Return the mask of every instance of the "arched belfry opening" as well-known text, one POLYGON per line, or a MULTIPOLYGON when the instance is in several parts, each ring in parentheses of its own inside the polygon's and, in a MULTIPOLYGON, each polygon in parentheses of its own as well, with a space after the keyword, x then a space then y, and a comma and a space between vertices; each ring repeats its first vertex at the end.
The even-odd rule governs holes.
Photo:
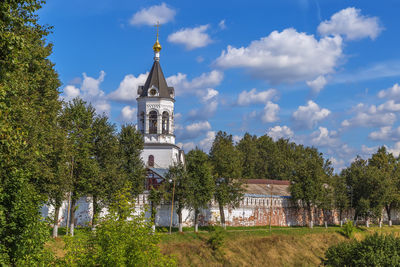
POLYGON ((154 110, 149 112, 149 133, 152 134, 157 134, 157 119, 158 115, 156 110, 155 112, 154 110))
POLYGON ((169 113, 166 111, 165 110, 162 114, 162 134, 169 134, 169 113))

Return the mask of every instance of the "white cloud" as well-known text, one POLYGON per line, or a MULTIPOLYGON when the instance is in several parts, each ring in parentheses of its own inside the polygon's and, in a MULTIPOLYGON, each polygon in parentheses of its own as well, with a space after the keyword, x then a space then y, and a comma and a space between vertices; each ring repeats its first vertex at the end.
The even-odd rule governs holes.
POLYGON ((212 88, 207 88, 207 90, 200 90, 198 94, 197 95, 200 99, 200 100, 203 105, 201 108, 189 111, 188 116, 188 120, 205 120, 213 116, 215 113, 218 107, 218 96, 219 92, 216 90, 212 88))
POLYGON ((125 106, 121 111, 122 120, 125 122, 132 122, 136 120, 136 115, 137 109, 133 107, 127 106, 125 106))
POLYGON ((100 88, 101 83, 104 81, 105 73, 104 71, 100 71, 99 77, 97 79, 89 76, 85 73, 83 73, 83 79, 80 85, 80 88, 72 85, 68 85, 64 87, 64 93, 61 97, 64 101, 69 101, 74 98, 79 96, 85 101, 92 104, 98 114, 106 113, 109 117, 110 113, 111 107, 107 100, 104 92, 100 88))
POLYGON ((173 20, 176 13, 175 9, 170 8, 164 3, 163 3, 159 5, 155 5, 148 8, 144 8, 134 14, 130 20, 130 24, 133 25, 153 25, 159 22, 160 24, 164 24, 173 20))
POLYGON ((264 108, 263 113, 261 118, 264 123, 268 123, 275 122, 279 119, 278 117, 278 113, 280 109, 278 104, 273 103, 270 101, 268 101, 264 108))
POLYGON ((361 148, 361 152, 363 153, 362 157, 364 158, 368 158, 374 153, 377 151, 378 147, 369 147, 365 145, 362 145, 361 148))
POLYGON ((216 90, 212 88, 208 88, 206 94, 202 97, 202 101, 206 102, 218 96, 219 92, 216 90))
POLYGON ((292 118, 294 121, 295 127, 299 129, 306 129, 304 128, 310 129, 316 126, 317 123, 322 120, 326 118, 331 112, 327 109, 323 108, 321 109, 316 103, 311 100, 309 100, 306 106, 299 106, 297 110, 293 113, 292 118))
POLYGON ((378 111, 388 111, 395 112, 400 111, 400 103, 395 103, 394 100, 390 100, 382 104, 377 107, 378 111))
POLYGON ((378 93, 378 97, 383 98, 389 98, 391 99, 400 100, 400 87, 398 83, 396 83, 390 88, 386 90, 382 90, 378 93))
POLYGON ((136 101, 137 95, 138 85, 144 85, 148 75, 148 73, 144 74, 141 74, 136 77, 134 75, 130 74, 126 75, 123 80, 120 84, 117 90, 113 92, 108 95, 109 99, 117 101, 126 102, 136 101))
POLYGON ((315 39, 314 35, 308 35, 305 33, 298 33, 293 27, 280 32, 274 31, 268 36, 251 42, 249 46, 236 48, 229 45, 216 60, 216 65, 225 68, 244 68, 248 70, 252 76, 276 83, 281 82, 293 82, 314 79, 319 76, 333 72, 342 54, 342 38, 339 36, 328 36, 324 37, 319 40, 315 39))
POLYGON ((392 141, 400 141, 400 127, 394 129, 393 130, 391 126, 384 126, 379 129, 379 131, 375 131, 370 133, 368 137, 372 140, 392 141))
POLYGON ((196 144, 193 142, 188 142, 186 143, 179 143, 176 145, 185 151, 185 152, 189 152, 189 151, 194 149, 196 148, 196 144))
POLYGON ((200 91, 205 89, 219 85, 223 79, 223 73, 220 71, 214 70, 208 73, 202 73, 200 76, 193 78, 190 82, 187 78, 186 74, 179 73, 171 76, 166 79, 169 86, 173 86, 175 89, 175 95, 182 95, 186 93, 194 93, 199 94, 200 91))
POLYGON ((225 20, 221 20, 218 25, 218 27, 222 30, 226 29, 226 27, 225 20))
POLYGON ((349 7, 340 11, 336 13, 328 20, 321 23, 318 27, 318 32, 322 35, 341 35, 345 36, 347 40, 355 40, 364 38, 368 37, 374 39, 379 35, 382 30, 382 27, 380 27, 378 17, 369 17, 361 15, 361 10, 353 7, 349 7))
POLYGON ((215 138, 216 134, 214 131, 208 131, 205 138, 200 141, 199 144, 200 148, 201 148, 207 153, 208 153, 210 149, 215 138))
POLYGON ((393 154, 396 158, 397 157, 400 155, 400 142, 397 142, 393 145, 394 146, 390 148, 390 147, 387 148, 388 152, 393 154))
POLYGON ((234 143, 238 143, 242 138, 243 137, 236 135, 234 135, 233 134, 232 139, 234 143))
POLYGON ((318 94, 325 86, 327 82, 325 77, 321 75, 314 80, 308 81, 306 82, 308 86, 313 90, 311 91, 315 94, 318 94))
POLYGON ((80 90, 76 87, 73 85, 67 85, 64 89, 64 91, 63 89, 66 98, 68 99, 72 99, 79 96, 80 94, 80 90))
POLYGON ((313 132, 310 137, 311 137, 311 141, 310 141, 312 145, 322 147, 337 147, 340 143, 340 142, 337 136, 337 132, 333 131, 329 132, 328 128, 323 127, 319 127, 318 130, 313 132))
POLYGON ((329 160, 331 161, 332 165, 336 171, 339 171, 345 168, 346 167, 345 165, 345 161, 342 159, 337 159, 334 157, 330 157, 329 160))
POLYGON ((180 44, 184 45, 187 50, 192 50, 198 48, 204 47, 211 43, 212 43, 212 41, 210 37, 206 32, 209 27, 209 25, 203 25, 193 28, 185 28, 178 31, 169 35, 168 37, 168 41, 172 43, 180 44))
POLYGON ((356 114, 354 117, 349 119, 342 122, 342 126, 345 127, 357 126, 364 127, 379 127, 391 125, 396 121, 396 115, 392 112, 388 112, 385 108, 385 106, 379 107, 378 108, 374 105, 368 106, 360 102, 353 110, 356 114))
POLYGON ((177 134, 179 138, 179 140, 184 140, 197 138, 198 137, 211 129, 211 124, 207 121, 203 121, 194 123, 188 125, 183 128, 179 129, 175 129, 177 134))
POLYGON ((286 125, 282 126, 280 126, 278 125, 268 129, 267 135, 274 139, 275 141, 281 138, 290 139, 288 138, 293 138, 294 134, 292 130, 287 126, 286 125))
POLYGON ((237 104, 240 106, 245 106, 253 104, 263 104, 270 100, 276 96, 277 96, 278 92, 276 89, 271 89, 263 91, 257 92, 257 88, 254 88, 249 91, 242 91, 239 95, 237 100, 237 104))

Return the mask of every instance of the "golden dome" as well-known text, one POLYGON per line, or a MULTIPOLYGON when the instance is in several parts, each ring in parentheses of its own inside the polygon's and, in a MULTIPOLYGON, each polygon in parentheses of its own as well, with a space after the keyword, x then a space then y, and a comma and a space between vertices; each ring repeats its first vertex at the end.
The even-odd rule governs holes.
POLYGON ((154 52, 158 52, 157 53, 161 51, 162 48, 159 42, 158 37, 157 35, 157 39, 154 45, 153 44, 153 48, 154 52))

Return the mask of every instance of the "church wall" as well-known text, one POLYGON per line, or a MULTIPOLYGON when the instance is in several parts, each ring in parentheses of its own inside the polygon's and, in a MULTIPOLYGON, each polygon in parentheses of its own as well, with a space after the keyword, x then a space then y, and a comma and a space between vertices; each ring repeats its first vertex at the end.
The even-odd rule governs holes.
POLYGON ((153 146, 155 147, 147 147, 143 150, 141 155, 143 162, 147 163, 149 155, 153 155, 154 156, 155 168, 167 168, 177 162, 178 158, 179 152, 177 148, 170 146, 172 147, 153 146))
MULTIPOLYGON (((308 212, 303 209, 299 209, 295 208, 287 197, 273 196, 273 204, 271 208, 270 204, 271 197, 267 196, 263 197, 257 197, 245 196, 238 208, 231 208, 227 207, 224 209, 227 226, 268 226, 271 220, 271 226, 303 226, 307 225, 308 219, 308 212)), ((90 197, 82 197, 77 203, 78 207, 76 214, 76 225, 83 226, 90 226, 93 209, 90 197)), ((212 225, 218 225, 220 221, 220 216, 218 204, 214 201, 211 202, 208 208, 201 210, 199 216, 199 225, 203 226, 212 225)), ((169 227, 170 223, 171 209, 171 205, 167 203, 157 206, 156 222, 157 226, 169 227)), ((150 218, 148 194, 141 194, 136 200, 136 208, 137 212, 145 212, 146 217, 150 218)), ((194 220, 194 211, 189 209, 183 209, 183 226, 193 226, 194 220)), ((66 226, 67 210, 68 206, 67 201, 64 201, 59 217, 59 226, 66 226)), ((331 211, 326 214, 328 224, 339 224, 339 215, 337 211, 331 211)), ((322 211, 314 209, 314 225, 324 225, 324 217, 322 211)), ((42 207, 42 217, 52 216, 54 209, 51 205, 46 205, 42 207)), ((392 220, 394 224, 400 223, 400 211, 395 209, 392 213, 392 220)), ((176 207, 174 207, 173 218, 173 226, 178 227, 178 217, 176 213, 176 207)), ((344 212, 342 216, 344 220, 353 218, 353 212, 344 212)), ((387 217, 386 212, 383 212, 384 223, 387 223, 387 217)), ((105 215, 108 211, 103 209, 101 216, 105 215)), ((364 224, 362 219, 356 223, 364 224)))

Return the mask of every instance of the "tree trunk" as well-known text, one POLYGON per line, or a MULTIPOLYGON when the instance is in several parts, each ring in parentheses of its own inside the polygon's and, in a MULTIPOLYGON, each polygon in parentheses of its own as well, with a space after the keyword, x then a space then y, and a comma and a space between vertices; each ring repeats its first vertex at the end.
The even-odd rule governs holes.
POLYGON ((61 207, 61 205, 56 205, 55 210, 54 218, 53 223, 53 230, 52 237, 54 238, 58 237, 58 233, 59 219, 59 214, 61 207))
POLYGON ((151 201, 151 219, 155 230, 156 220, 156 209, 153 201, 151 201))
POLYGON ((181 234, 183 230, 182 227, 183 229, 182 220, 182 210, 183 209, 179 208, 177 214, 178 212, 178 219, 179 231, 181 234))
POLYGON ((392 226, 391 213, 391 206, 389 205, 385 205, 385 208, 387 213, 389 226, 392 226))
POLYGON ((221 221, 221 225, 225 230, 226 228, 225 217, 224 210, 223 204, 222 206, 219 202, 220 217, 221 221))
POLYGON ((198 231, 198 218, 199 210, 197 209, 195 209, 194 220, 194 232, 197 233, 198 231))
POLYGON ((71 202, 71 206, 70 211, 71 215, 70 216, 70 235, 73 236, 74 236, 74 230, 75 222, 74 224, 75 218, 75 208, 76 200, 73 199, 71 202))
POLYGON ((339 220, 342 227, 342 218, 343 210, 340 209, 339 212, 339 220))
POLYGON ((309 228, 313 228, 314 217, 313 214, 313 210, 311 206, 308 207, 309 215, 309 228))
POLYGON ((368 229, 369 225, 369 218, 367 218, 366 221, 366 226, 368 229))
POLYGON ((97 223, 98 211, 97 196, 94 195, 92 201, 93 199, 93 208, 92 225, 92 230, 94 231, 96 227, 97 223))

